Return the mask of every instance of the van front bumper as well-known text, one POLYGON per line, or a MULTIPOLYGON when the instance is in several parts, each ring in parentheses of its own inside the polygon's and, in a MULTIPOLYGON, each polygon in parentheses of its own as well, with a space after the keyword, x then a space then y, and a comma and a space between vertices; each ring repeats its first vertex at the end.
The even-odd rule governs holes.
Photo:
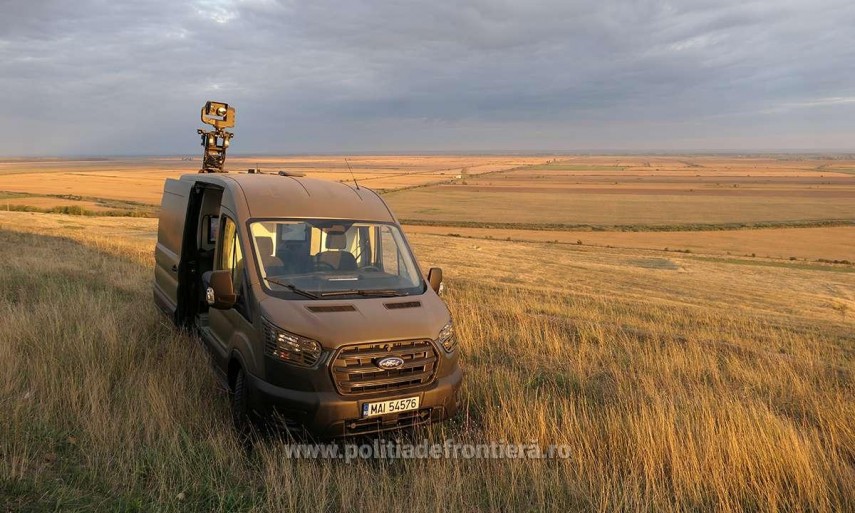
POLYGON ((425 387, 396 392, 392 394, 348 397, 335 392, 303 391, 276 386, 253 375, 248 375, 251 388, 250 402, 255 411, 266 416, 271 414, 290 428, 305 428, 311 435, 322 438, 362 435, 410 427, 443 420, 455 416, 459 408, 458 392, 462 379, 462 370, 456 365, 452 373, 436 379, 425 387), (368 418, 361 417, 363 403, 411 397, 420 396, 419 410, 368 418))

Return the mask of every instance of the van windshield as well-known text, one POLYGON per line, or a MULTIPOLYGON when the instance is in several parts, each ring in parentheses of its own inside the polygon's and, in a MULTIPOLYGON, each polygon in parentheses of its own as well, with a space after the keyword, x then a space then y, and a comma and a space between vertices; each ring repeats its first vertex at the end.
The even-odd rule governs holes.
POLYGON ((275 295, 287 298, 301 298, 326 299, 367 296, 391 296, 417 294, 424 292, 424 284, 410 251, 399 229, 391 224, 358 221, 301 219, 251 222, 250 232, 256 258, 266 287, 275 295))

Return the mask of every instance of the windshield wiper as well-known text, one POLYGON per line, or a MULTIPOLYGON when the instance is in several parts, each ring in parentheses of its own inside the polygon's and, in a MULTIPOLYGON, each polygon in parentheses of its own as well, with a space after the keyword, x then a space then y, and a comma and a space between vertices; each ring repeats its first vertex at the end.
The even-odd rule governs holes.
POLYGON ((308 291, 303 290, 290 283, 284 282, 268 277, 264 280, 279 285, 288 289, 298 294, 308 298, 315 299, 319 299, 318 295, 308 291))
POLYGON ((324 292, 319 295, 322 297, 350 295, 375 296, 399 296, 408 295, 406 294, 393 289, 381 289, 377 290, 367 289, 360 290, 354 289, 344 290, 324 292))

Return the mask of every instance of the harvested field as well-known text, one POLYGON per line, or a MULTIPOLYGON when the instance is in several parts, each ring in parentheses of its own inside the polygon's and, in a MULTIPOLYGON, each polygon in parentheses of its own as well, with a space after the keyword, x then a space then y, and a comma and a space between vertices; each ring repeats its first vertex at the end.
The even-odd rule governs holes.
MULTIPOLYGON (((825 220, 855 220, 855 175, 849 173, 855 162, 840 157, 616 156, 524 157, 510 156, 358 156, 347 158, 360 184, 385 192, 399 219, 439 224, 480 223, 519 223, 529 229, 538 225, 596 226, 607 229, 616 225, 642 230, 648 227, 772 223, 783 226, 825 220)), ((158 205, 164 179, 195 171, 199 162, 172 158, 139 159, 57 160, 8 160, 0 162, 0 191, 41 195, 77 195, 89 200, 103 198, 158 205)), ((342 181, 353 180, 342 156, 246 157, 230 156, 230 168, 241 169, 259 166, 264 170, 288 169, 314 177, 342 181)), ((39 199, 32 202, 45 204, 53 200, 39 199)), ((15 204, 28 204, 20 198, 15 204)))
POLYGON ((761 158, 739 158, 700 156, 691 159, 676 157, 571 157, 554 159, 546 164, 454 180, 446 184, 388 193, 388 200, 401 219, 452 225, 456 222, 562 225, 591 225, 603 227, 624 226, 703 225, 769 223, 783 224, 827 220, 855 220, 855 176, 845 173, 852 160, 761 158))
MULTIPOLYGON (((164 179, 198 171, 199 160, 189 161, 178 158, 141 158, 131 159, 67 160, 52 159, 0 161, 0 191, 23 192, 42 195, 75 195, 159 204, 164 179)), ((395 157, 347 157, 358 182, 380 191, 417 186, 450 180, 464 171, 470 175, 505 170, 547 161, 542 157, 509 157, 487 156, 460 157, 450 156, 419 156, 395 157)), ((276 172, 281 169, 304 173, 308 176, 337 181, 353 181, 343 156, 315 157, 295 157, 228 157, 229 169, 239 170, 258 167, 267 172, 276 172)))
POLYGON ((34 196, 21 197, 6 199, 0 199, 0 209, 5 209, 28 206, 40 209, 49 209, 59 207, 77 207, 88 210, 96 211, 105 211, 109 208, 95 201, 77 200, 72 200, 54 197, 34 196))
POLYGON ((603 226, 634 225, 714 224, 748 222, 792 222, 831 219, 855 219, 855 192, 841 197, 799 197, 797 202, 786 196, 731 197, 684 194, 647 194, 643 193, 609 194, 554 192, 546 188, 541 192, 471 192, 466 186, 428 187, 387 194, 387 200, 400 219, 433 221, 438 224, 460 220, 485 223, 504 222, 603 226))
POLYGON ((751 255, 781 259, 796 258, 800 260, 855 260, 855 226, 840 227, 786 228, 738 230, 675 232, 566 231, 528 230, 409 225, 405 227, 407 233, 440 235, 502 240, 508 238, 519 241, 548 242, 592 246, 677 251, 689 250, 693 253, 744 256, 751 255))
POLYGON ((718 187, 690 188, 676 186, 668 188, 652 186, 625 186, 603 187, 581 185, 577 186, 558 186, 554 185, 522 186, 503 185, 499 186, 459 185, 437 185, 436 192, 441 194, 451 191, 473 193, 487 192, 492 193, 553 193, 576 194, 654 195, 655 196, 684 194, 692 197, 705 196, 752 197, 784 197, 807 198, 843 198, 852 199, 855 194, 855 188, 846 187, 832 188, 805 188, 795 189, 773 188, 740 188, 718 187))
MULTIPOLYGON (((841 157, 799 156, 737 157, 733 156, 429 156, 365 156, 347 157, 360 184, 383 191, 399 218, 412 225, 407 228, 415 233, 454 234, 468 237, 550 242, 663 250, 683 250, 720 255, 752 255, 813 260, 855 260, 850 225, 855 219, 855 161, 841 157)), ((0 162, 0 208, 43 210, 71 207, 94 213, 134 212, 154 216, 164 179, 195 171, 199 161, 165 158, 64 160, 58 159, 10 159, 0 162)), ((229 157, 231 168, 286 169, 325 179, 351 181, 343 156, 229 157)))

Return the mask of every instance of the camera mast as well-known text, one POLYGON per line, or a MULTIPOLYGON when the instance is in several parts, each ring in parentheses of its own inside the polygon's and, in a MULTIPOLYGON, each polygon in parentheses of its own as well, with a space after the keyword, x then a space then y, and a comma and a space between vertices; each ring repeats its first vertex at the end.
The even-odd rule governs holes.
POLYGON ((201 122, 213 126, 214 130, 197 129, 197 133, 201 135, 201 143, 204 148, 200 173, 225 173, 224 164, 226 156, 226 151, 234 134, 224 129, 234 127, 235 119, 235 113, 234 108, 225 103, 220 102, 208 101, 201 111, 201 122))

